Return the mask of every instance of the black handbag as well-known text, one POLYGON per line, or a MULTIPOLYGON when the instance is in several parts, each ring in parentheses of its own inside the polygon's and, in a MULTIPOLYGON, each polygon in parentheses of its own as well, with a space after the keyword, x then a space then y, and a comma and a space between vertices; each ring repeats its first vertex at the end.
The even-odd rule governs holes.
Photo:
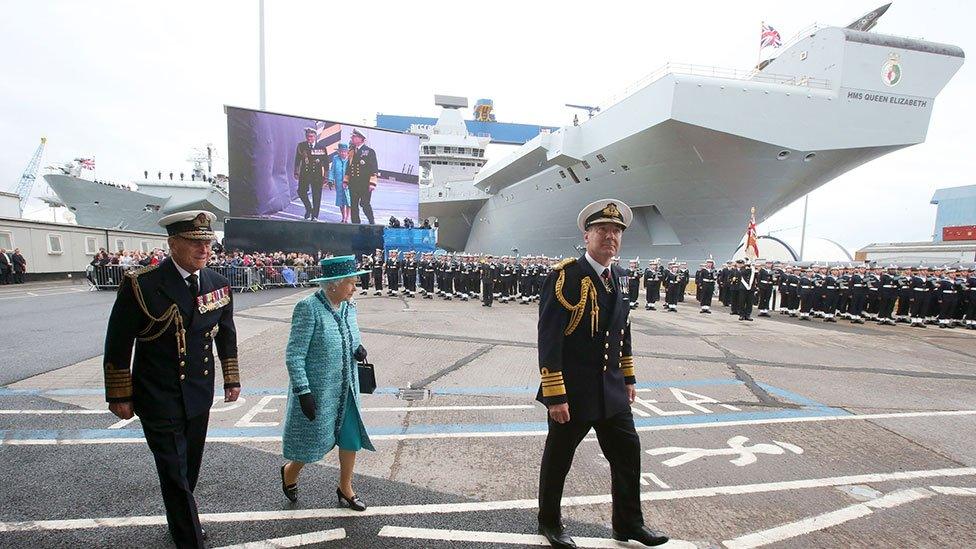
POLYGON ((369 394, 373 394, 377 386, 375 375, 374 365, 364 360, 358 362, 357 368, 360 388, 360 393, 369 394))

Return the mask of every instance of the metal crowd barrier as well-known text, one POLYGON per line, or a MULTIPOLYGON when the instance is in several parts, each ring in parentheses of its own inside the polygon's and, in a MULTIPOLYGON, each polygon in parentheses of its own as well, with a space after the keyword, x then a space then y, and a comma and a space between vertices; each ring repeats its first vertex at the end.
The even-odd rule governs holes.
MULTIPOLYGON (((311 285, 309 281, 321 275, 321 266, 313 266, 266 266, 258 267, 214 266, 208 267, 228 279, 232 290, 237 292, 256 291, 268 288, 281 287, 306 287, 311 285)), ((129 266, 107 265, 105 266, 89 266, 86 271, 86 277, 91 285, 91 290, 110 290, 118 288, 126 271, 140 266, 129 266)))

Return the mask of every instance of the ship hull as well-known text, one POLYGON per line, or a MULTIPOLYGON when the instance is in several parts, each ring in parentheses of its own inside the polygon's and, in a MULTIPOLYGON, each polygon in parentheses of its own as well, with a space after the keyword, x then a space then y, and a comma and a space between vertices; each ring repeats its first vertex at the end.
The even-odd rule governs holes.
POLYGON ((227 199, 219 193, 203 186, 168 187, 147 185, 136 191, 62 174, 46 174, 43 179, 75 217, 78 225, 165 234, 158 222, 163 216, 179 211, 199 209, 213 212, 218 218, 217 230, 222 230, 222 221, 228 214, 227 199))

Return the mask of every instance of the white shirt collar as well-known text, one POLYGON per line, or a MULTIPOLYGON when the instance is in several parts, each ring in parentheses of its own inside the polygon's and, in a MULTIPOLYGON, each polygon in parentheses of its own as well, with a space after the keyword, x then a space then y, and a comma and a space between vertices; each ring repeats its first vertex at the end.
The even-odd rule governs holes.
POLYGON ((174 259, 173 261, 174 265, 180 274, 182 279, 186 282, 186 278, 192 274, 197 275, 198 282, 199 280, 199 270, 195 271, 192 273, 183 269, 174 259))
POLYGON ((598 262, 586 251, 585 256, 584 256, 594 270, 597 274, 602 276, 604 269, 610 268, 610 265, 602 265, 598 262))

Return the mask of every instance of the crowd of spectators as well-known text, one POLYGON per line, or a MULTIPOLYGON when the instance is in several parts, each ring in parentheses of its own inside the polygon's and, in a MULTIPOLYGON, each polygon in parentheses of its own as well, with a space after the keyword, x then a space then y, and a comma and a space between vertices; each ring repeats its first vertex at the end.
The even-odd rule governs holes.
MULTIPOLYGON (((251 287, 265 285, 293 285, 306 283, 309 278, 308 268, 316 267, 321 259, 333 256, 323 251, 313 254, 294 252, 287 253, 282 251, 246 253, 238 250, 226 250, 218 243, 214 243, 208 266, 227 277, 237 287, 251 287)), ((120 280, 122 272, 132 268, 156 265, 165 260, 168 255, 167 251, 157 247, 150 252, 124 250, 111 253, 102 248, 95 255, 90 264, 87 275, 93 286, 99 288, 116 286, 120 280)))

